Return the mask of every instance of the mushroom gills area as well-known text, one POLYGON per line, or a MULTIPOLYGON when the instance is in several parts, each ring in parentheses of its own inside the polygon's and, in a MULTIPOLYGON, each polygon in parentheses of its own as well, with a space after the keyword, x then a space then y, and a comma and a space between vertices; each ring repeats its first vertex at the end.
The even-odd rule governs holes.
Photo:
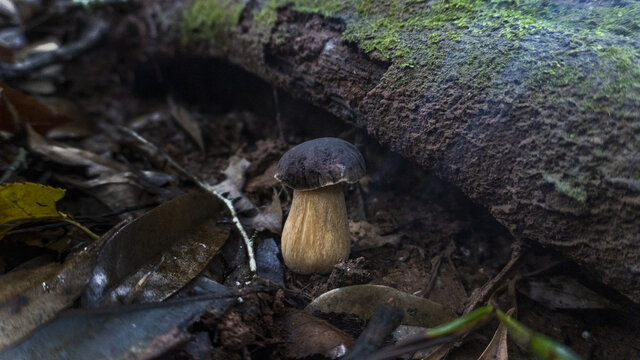
POLYGON ((331 271, 334 265, 344 259, 348 258, 350 250, 350 238, 345 201, 341 183, 314 190, 306 191, 295 190, 290 211, 283 230, 282 239, 282 254, 286 264, 290 270, 300 273, 327 273, 331 271))

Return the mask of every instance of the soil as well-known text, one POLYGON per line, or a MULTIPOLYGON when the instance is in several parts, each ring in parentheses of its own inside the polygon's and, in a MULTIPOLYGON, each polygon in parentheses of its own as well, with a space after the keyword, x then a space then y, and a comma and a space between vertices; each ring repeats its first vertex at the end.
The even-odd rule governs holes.
MULTIPOLYGON (((141 39, 133 18, 128 26, 126 20, 97 48, 65 65, 55 96, 70 100, 83 110, 93 125, 93 135, 83 140, 66 139, 67 143, 112 153, 134 164, 149 164, 149 160, 135 150, 103 139, 108 124, 141 124, 138 131, 189 170, 205 178, 223 180, 222 172, 233 155, 244 157, 250 162, 243 191, 255 205, 266 206, 271 200, 274 188, 279 191, 285 214, 290 204, 290 192, 272 179, 274 164, 288 148, 305 140, 325 136, 340 137, 356 144, 366 159, 369 174, 360 184, 347 187, 345 193, 351 221, 364 223, 358 237, 381 239, 375 247, 353 250, 350 258, 325 275, 301 275, 284 270, 285 289, 272 289, 248 294, 221 317, 206 315, 190 327, 194 339, 160 358, 167 359, 281 359, 288 345, 282 322, 287 309, 301 309, 314 298, 329 290, 355 284, 382 284, 438 302, 461 315, 472 292, 492 279, 510 259, 513 237, 486 209, 473 202, 460 189, 428 172, 367 136, 363 130, 349 125, 318 108, 300 101, 283 91, 278 91, 278 103, 274 102, 273 89, 263 81, 234 66, 215 59, 183 57, 178 54, 170 58, 148 57, 156 50, 130 39, 141 39), (205 153, 172 121, 166 99, 168 95, 185 106, 200 125, 206 146, 205 153)), ((589 310, 553 310, 517 292, 500 296, 497 302, 506 307, 517 302, 518 320, 569 346, 586 359, 631 359, 640 357, 638 317, 609 309, 589 310)), ((621 296, 597 283, 579 266, 550 249, 526 242, 524 258, 508 279, 520 279, 533 272, 544 270, 540 276, 571 275, 613 302, 631 307, 621 296)), ((244 285, 246 256, 239 248, 239 236, 235 232, 204 273, 220 283, 244 285)), ((468 339, 450 355, 449 359, 477 359, 496 329, 493 324, 468 339)), ((62 207, 78 216, 106 210, 91 202, 86 193, 71 190, 62 207)), ((367 321, 343 314, 332 314, 323 318, 355 338, 362 330, 367 321)), ((37 158, 30 158, 29 170, 21 174, 21 179, 67 186, 47 176, 48 164, 37 158)), ((510 358, 527 359, 532 356, 510 343, 510 358)), ((195 186, 188 181, 178 181, 173 185, 184 191, 195 186)), ((2 161, 12 157, 11 146, 4 143, 2 161)), ((257 241, 272 237, 279 241, 277 234, 257 234, 257 241)), ((97 224, 93 230, 108 229, 112 224, 97 224)))

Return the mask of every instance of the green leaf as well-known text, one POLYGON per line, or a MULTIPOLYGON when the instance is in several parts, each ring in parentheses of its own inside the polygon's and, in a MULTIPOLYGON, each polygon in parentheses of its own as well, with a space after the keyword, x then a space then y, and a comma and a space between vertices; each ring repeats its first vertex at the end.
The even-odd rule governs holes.
POLYGON ((9 230, 16 226, 28 221, 35 221, 45 219, 64 219, 66 215, 58 211, 55 203, 64 197, 65 190, 34 183, 27 182, 25 183, 11 183, 0 187, 0 238, 4 236, 9 230))
POLYGON ((530 329, 521 323, 505 314, 498 309, 496 313, 500 321, 507 327, 509 335, 521 346, 526 348, 538 357, 542 359, 567 360, 581 360, 581 357, 576 354, 569 348, 556 342, 543 334, 538 333, 530 329))

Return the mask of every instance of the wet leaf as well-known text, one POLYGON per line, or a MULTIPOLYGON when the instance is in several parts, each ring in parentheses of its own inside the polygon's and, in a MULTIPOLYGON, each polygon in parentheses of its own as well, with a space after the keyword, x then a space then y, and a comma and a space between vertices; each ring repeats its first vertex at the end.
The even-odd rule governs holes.
POLYGON ((64 165, 86 167, 88 176, 104 174, 104 173, 123 172, 127 169, 125 166, 115 161, 89 151, 54 142, 46 139, 27 126, 28 138, 28 143, 31 150, 49 160, 64 165))
MULTIPOLYGON (((477 360, 508 360, 507 330, 504 324, 500 323, 492 339, 484 351, 477 360)), ((515 308, 511 308, 506 314, 512 317, 515 312, 515 308)))
POLYGON ((284 327, 287 334, 287 346, 285 350, 285 356, 289 358, 305 358, 319 354, 326 358, 334 359, 344 355, 349 347, 353 345, 354 339, 348 335, 328 323, 309 314, 301 311, 291 310, 284 315, 284 327))
POLYGON ((535 301, 544 305, 552 310, 561 309, 618 309, 619 307, 607 299, 584 286, 574 278, 568 276, 561 275, 545 278, 526 279, 518 283, 517 289, 526 296, 535 301))
POLYGON ((306 307, 305 311, 312 313, 316 311, 324 312, 347 313, 355 315, 365 320, 370 318, 379 304, 393 298, 394 305, 402 309, 404 313, 402 324, 415 326, 430 327, 444 323, 456 317, 451 311, 440 304, 429 300, 405 293, 396 289, 380 285, 355 285, 332 290, 321 295, 306 307))
MULTIPOLYGON (((59 312, 73 304, 74 300, 81 294, 90 278, 92 269, 95 265, 98 252, 110 232, 78 252, 69 256, 62 264, 52 263, 36 268, 26 268, 8 273, 0 278, 0 331, 0 350, 24 337, 39 326, 55 317, 59 312)), ((16 359, 9 356, 8 359, 16 359)))
POLYGON ((18 115, 20 121, 24 122, 30 125, 37 133, 44 134, 53 128, 64 123, 71 121, 71 119, 64 115, 56 113, 47 106, 42 104, 32 97, 10 87, 6 84, 0 81, 0 88, 6 102, 0 98, 0 130, 6 131, 12 133, 16 131, 12 119, 11 111, 9 107, 13 107, 18 115))
POLYGON ((86 302, 88 306, 93 307, 103 304, 162 301, 177 291, 198 275, 228 238, 229 226, 217 224, 224 205, 216 198, 209 194, 201 192, 194 192, 177 197, 152 210, 129 224, 107 241, 101 252, 86 294, 86 302))
POLYGON ((261 242, 257 248, 256 253, 257 273, 261 278, 269 280, 285 288, 284 279, 284 269, 278 257, 279 249, 273 238, 268 238, 261 242))
POLYGON ((181 106, 176 104, 170 97, 169 100, 169 105, 170 111, 173 117, 181 128, 192 138, 197 145, 201 152, 205 152, 204 143, 200 127, 196 120, 192 117, 188 110, 181 106))
POLYGON ((31 221, 45 219, 62 218, 66 215, 57 211, 56 202, 64 197, 65 190, 34 183, 11 183, 0 187, 0 238, 5 234, 13 227, 27 221, 31 221))
POLYGON ((42 359, 106 359, 152 359, 190 338, 190 334, 186 327, 209 308, 216 308, 223 311, 231 304, 228 293, 223 293, 176 300, 158 304, 148 304, 111 307, 93 310, 71 311, 39 329, 28 339, 0 354, 1 360, 42 359))

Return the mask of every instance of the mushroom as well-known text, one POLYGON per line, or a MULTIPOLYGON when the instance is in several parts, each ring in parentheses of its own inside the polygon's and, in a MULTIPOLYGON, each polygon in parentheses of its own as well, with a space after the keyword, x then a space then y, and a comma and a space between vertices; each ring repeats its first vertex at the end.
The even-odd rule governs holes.
POLYGON ((284 184, 294 189, 292 205, 282 233, 282 253, 285 263, 292 271, 300 273, 327 273, 340 261, 348 258, 350 250, 350 236, 342 183, 356 183, 365 173, 365 163, 361 154, 354 145, 338 138, 321 138, 301 143, 284 154, 278 163, 274 177, 284 184))

